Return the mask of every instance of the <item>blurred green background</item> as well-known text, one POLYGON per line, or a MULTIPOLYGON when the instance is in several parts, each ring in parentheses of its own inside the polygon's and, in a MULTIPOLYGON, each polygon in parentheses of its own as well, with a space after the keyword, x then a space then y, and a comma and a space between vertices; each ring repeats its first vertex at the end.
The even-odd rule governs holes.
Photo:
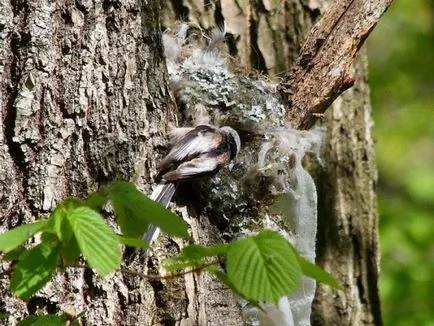
POLYGON ((379 175, 378 197, 379 201, 381 249, 382 253, 380 286, 384 325, 434 325, 434 0, 396 0, 393 5, 381 20, 368 41, 368 51, 370 59, 370 79, 376 140, 376 147, 379 175))

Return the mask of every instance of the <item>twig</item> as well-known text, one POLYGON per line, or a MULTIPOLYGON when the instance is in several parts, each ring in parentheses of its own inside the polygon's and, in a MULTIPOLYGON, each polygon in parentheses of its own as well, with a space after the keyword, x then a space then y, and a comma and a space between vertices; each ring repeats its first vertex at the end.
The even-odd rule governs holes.
MULTIPOLYGON (((189 274, 199 272, 207 268, 207 267, 219 264, 222 261, 218 260, 217 260, 212 262, 201 265, 192 269, 176 273, 168 274, 170 275, 151 275, 147 274, 134 270, 129 269, 121 268, 117 271, 119 271, 124 274, 127 274, 151 280, 173 279, 176 278, 189 274)), ((84 268, 89 268, 89 266, 83 265, 69 265, 68 267, 86 269, 84 268)))
POLYGON ((135 270, 123 269, 118 270, 122 273, 137 276, 151 280, 155 280, 172 279, 184 276, 184 275, 199 272, 210 266, 216 265, 220 263, 221 262, 217 260, 197 267, 189 270, 181 271, 183 272, 174 273, 167 275, 153 275, 145 274, 135 270))
POLYGON ((309 129, 339 95, 354 84, 354 80, 350 74, 350 68, 359 49, 382 15, 394 0, 336 0, 333 4, 312 29, 291 72, 283 83, 279 84, 278 89, 282 95, 286 105, 287 120, 295 127, 299 129, 309 129))

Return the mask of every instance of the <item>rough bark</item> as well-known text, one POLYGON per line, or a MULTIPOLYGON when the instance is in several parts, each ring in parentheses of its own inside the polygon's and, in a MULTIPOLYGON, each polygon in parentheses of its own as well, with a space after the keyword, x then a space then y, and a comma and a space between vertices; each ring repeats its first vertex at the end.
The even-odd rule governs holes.
POLYGON ((366 51, 361 51, 352 71, 355 78, 355 85, 336 100, 327 119, 328 141, 325 148, 326 162, 318 178, 319 196, 319 217, 317 251, 317 262, 335 275, 343 286, 343 291, 334 291, 322 285, 318 287, 314 306, 313 325, 382 325, 378 287, 379 267, 378 224, 375 189, 377 175, 373 143, 371 109, 367 76, 366 51))
MULTIPOLYGON (((1 46, 0 66, 2 77, 0 100, 2 120, 0 135, 0 205, 3 227, 9 228, 35 219, 48 212, 62 199, 70 195, 82 197, 103 183, 116 178, 133 180, 149 193, 157 155, 165 142, 164 137, 166 122, 174 119, 174 105, 169 92, 160 36, 158 1, 68 2, 29 1, 0 3, 1 46)), ((319 233, 319 261, 345 285, 345 291, 337 292, 323 287, 318 291, 313 322, 320 324, 373 324, 380 321, 376 283, 377 265, 375 194, 372 187, 375 177, 370 130, 369 103, 364 64, 359 63, 355 72, 356 86, 335 105, 332 116, 326 123, 330 135, 327 145, 325 169, 319 172, 320 212, 327 215, 327 223, 321 222, 319 233), (340 242, 348 246, 344 256, 336 251, 340 242), (367 225, 361 223, 363 216, 368 220, 367 225)), ((9 323, 41 307, 52 314, 72 305, 77 312, 86 311, 84 322, 93 325, 122 324, 238 325, 242 323, 237 303, 231 292, 206 275, 187 275, 184 280, 144 281, 139 278, 119 274, 102 281, 89 270, 71 270, 55 277, 55 281, 27 304, 6 293, 7 282, 1 281, 1 310, 11 314, 9 323)), ((313 21, 324 10, 325 2, 307 1, 209 1, 205 7, 201 1, 189 0, 182 1, 172 0, 165 12, 165 27, 181 16, 206 27, 214 26, 226 19, 229 25, 228 53, 236 57, 246 66, 276 75, 288 70, 294 62, 313 21)), ((251 198, 213 196, 209 193, 204 203, 189 199, 188 211, 182 210, 192 221, 193 236, 198 243, 207 244, 221 241, 223 230, 229 225, 220 218, 226 213, 259 216, 260 205, 251 198)), ((160 250, 175 252, 183 244, 165 237, 147 262, 134 261, 131 267, 158 274, 161 264, 160 250)), ((242 159, 246 166, 256 160, 258 144, 253 142, 246 146, 242 159)), ((223 174, 221 178, 205 183, 202 187, 221 187, 233 177, 223 174)), ((212 122, 221 123, 216 106, 210 106, 212 122)), ((256 88, 249 96, 254 98, 264 93, 256 88)), ((179 115, 181 124, 190 122, 179 115)))
MULTIPOLYGON (((173 119, 175 106, 169 93, 161 39, 157 1, 30 1, 2 1, 0 7, 1 42, 0 63, 1 78, 0 111, 2 123, 0 129, 0 213, 2 228, 10 228, 22 223, 27 223, 46 215, 66 196, 84 197, 100 185, 114 179, 129 179, 133 177, 148 190, 160 147, 165 144, 166 121, 173 119)), ((93 325, 132 323, 148 324, 155 306, 145 303, 153 300, 151 286, 145 283, 140 290, 133 287, 120 273, 102 281, 90 270, 68 269, 65 273, 57 274, 53 282, 27 303, 13 297, 7 290, 8 281, 1 279, 0 311, 10 314, 7 324, 14 324, 16 319, 35 312, 38 307, 51 313, 62 311, 70 305, 77 312, 86 311, 84 322, 93 325)))
MULTIPOLYGON (((381 316, 378 289, 379 252, 378 247, 378 221, 375 192, 376 172, 371 130, 372 124, 370 112, 369 89, 366 76, 366 55, 363 50, 358 56, 354 67, 347 65, 347 73, 352 76, 354 86, 335 101, 325 119, 324 124, 327 128, 327 139, 325 147, 325 166, 315 172, 319 195, 319 216, 317 261, 340 280, 344 286, 344 291, 338 291, 322 286, 318 288, 313 309, 312 324, 317 325, 381 325, 381 316)), ((227 20, 229 33, 228 43, 228 52, 235 57, 235 61, 240 62, 248 67, 265 71, 275 76, 295 63, 302 44, 315 19, 324 11, 329 3, 325 1, 317 2, 291 1, 277 2, 259 1, 242 3, 229 1, 211 2, 206 7, 199 1, 186 1, 169 11, 173 16, 166 15, 165 25, 169 25, 178 17, 198 23, 205 29, 220 23, 223 17, 227 20)), ((348 45, 354 50, 361 45, 363 37, 348 45)), ((308 101, 318 99, 314 94, 303 93, 308 101)), ((382 2, 373 11, 379 10, 391 2, 382 2)), ((361 27, 362 35, 371 30, 372 26, 366 29, 361 27)), ((369 20, 360 24, 373 24, 369 20)), ((331 87, 336 84, 321 83, 331 87)), ((348 56, 347 60, 353 60, 353 56, 348 56)))
POLYGON ((389 7, 393 0, 372 1, 362 0, 347 0, 345 1, 335 1, 312 29, 300 52, 297 61, 285 78, 285 82, 280 84, 279 88, 287 102, 287 113, 288 119, 297 129, 309 129, 340 94, 354 84, 354 78, 349 72, 357 53, 385 10, 389 7))

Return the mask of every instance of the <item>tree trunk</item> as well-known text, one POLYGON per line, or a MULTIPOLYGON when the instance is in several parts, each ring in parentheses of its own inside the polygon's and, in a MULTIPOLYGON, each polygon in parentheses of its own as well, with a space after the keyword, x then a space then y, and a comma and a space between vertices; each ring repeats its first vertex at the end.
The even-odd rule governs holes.
MULTIPOLYGON (((334 290, 319 284, 313 306, 312 325, 382 325, 378 288, 379 259, 378 240, 378 220, 375 191, 376 175, 375 157, 373 143, 371 110, 367 75, 366 52, 362 50, 351 74, 355 79, 355 86, 337 99, 327 114, 323 123, 327 129, 324 165, 314 172, 318 190, 318 207, 317 263, 336 276, 344 287, 343 291, 334 290)), ((331 1, 286 1, 280 2, 258 1, 246 1, 242 4, 232 1, 214 1, 203 5, 201 1, 187 0, 174 6, 168 6, 164 23, 168 27, 177 19, 183 19, 194 22, 206 29, 221 23, 225 19, 228 25, 227 51, 245 66, 260 70, 273 76, 278 76, 288 71, 295 60, 306 36, 313 23, 329 5, 331 1)))
POLYGON ((326 147, 326 163, 318 182, 319 192, 319 217, 317 251, 318 257, 317 261, 339 279, 344 288, 344 291, 334 291, 322 285, 319 286, 314 303, 313 324, 318 325, 382 325, 378 287, 379 264, 378 231, 378 220, 375 189, 377 174, 374 151, 370 98, 367 76, 366 52, 362 50, 354 67, 355 85, 336 100, 327 119, 328 141, 326 147))
MULTIPOLYGON (((71 2, 28 1, 0 3, 0 17, 2 50, 0 60, 1 76, 0 112, 3 123, 0 129, 0 215, 3 229, 35 220, 49 213, 66 196, 84 197, 99 186, 113 179, 133 180, 149 194, 161 150, 165 145, 166 123, 175 120, 177 113, 169 88, 160 33, 159 1, 137 1, 71 2)), ((366 77, 365 55, 361 54, 354 71, 356 86, 339 98, 325 121, 328 136, 323 167, 314 173, 319 194, 318 262, 342 282, 344 289, 339 291, 320 286, 317 291, 312 320, 314 324, 325 325, 381 324, 377 287, 378 263, 377 240, 377 220, 374 189, 375 171, 372 145, 369 94, 366 77)), ((207 274, 188 275, 182 280, 147 281, 118 273, 102 281, 90 270, 67 269, 27 303, 13 297, 7 290, 8 281, 1 279, 0 311, 9 313, 9 325, 40 308, 52 314, 73 307, 76 312, 85 311, 84 324, 106 325, 242 325, 241 312, 235 296, 207 274)), ((207 6, 196 0, 166 2, 163 12, 164 26, 171 27, 177 18, 183 17, 207 28, 226 20, 229 26, 228 53, 239 59, 242 64, 276 76, 289 70, 314 20, 322 13, 327 2, 294 0, 280 2, 252 1, 236 5, 234 1, 209 1, 207 6)), ((222 241, 225 228, 236 224, 222 219, 223 215, 260 218, 261 205, 251 198, 224 197, 232 194, 224 190, 231 178, 238 173, 237 169, 214 180, 195 185, 191 189, 224 189, 214 198, 210 191, 199 190, 201 201, 191 198, 179 198, 189 204, 181 212, 190 217, 192 233, 196 242, 208 244, 222 241)), ((129 267, 157 274, 161 266, 161 252, 176 252, 182 243, 164 237, 147 261, 135 260, 129 267)), ((189 101, 178 116, 180 124, 189 124, 195 117, 187 112, 202 110, 201 103, 189 101)), ((260 144, 247 142, 241 160, 248 166, 256 162, 260 144)), ((207 107, 211 122, 218 124, 234 119, 241 124, 241 118, 225 118, 225 111, 211 105, 207 107)))
MULTIPOLYGON (((160 30, 158 1, 55 1, 29 1, 2 1, 0 6, 1 38, 0 66, 1 76, 0 112, 2 124, 0 128, 0 212, 2 228, 10 228, 22 223, 28 223, 46 215, 66 196, 84 197, 99 186, 113 179, 134 179, 149 192, 159 150, 166 143, 165 134, 166 123, 174 118, 175 106, 168 87, 160 30)), ((149 324, 155 309, 151 285, 147 283, 141 289, 133 288, 119 272, 103 281, 90 270, 68 269, 65 273, 57 274, 53 282, 27 303, 15 298, 9 293, 7 280, 1 279, 0 311, 9 313, 8 325, 28 314, 33 314, 39 308, 51 313, 63 311, 70 306, 77 312, 85 311, 84 323, 88 325, 149 324)))

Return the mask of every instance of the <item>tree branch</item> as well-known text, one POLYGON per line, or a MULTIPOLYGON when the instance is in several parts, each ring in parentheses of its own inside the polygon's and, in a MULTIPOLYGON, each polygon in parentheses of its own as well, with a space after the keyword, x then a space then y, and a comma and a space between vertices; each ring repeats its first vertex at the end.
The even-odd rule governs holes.
POLYGON ((353 85, 354 81, 349 71, 358 51, 382 15, 391 4, 393 0, 336 0, 329 10, 322 17, 312 29, 289 76, 278 88, 286 104, 286 110, 287 120, 291 122, 293 126, 299 129, 309 129, 340 94, 353 85))

